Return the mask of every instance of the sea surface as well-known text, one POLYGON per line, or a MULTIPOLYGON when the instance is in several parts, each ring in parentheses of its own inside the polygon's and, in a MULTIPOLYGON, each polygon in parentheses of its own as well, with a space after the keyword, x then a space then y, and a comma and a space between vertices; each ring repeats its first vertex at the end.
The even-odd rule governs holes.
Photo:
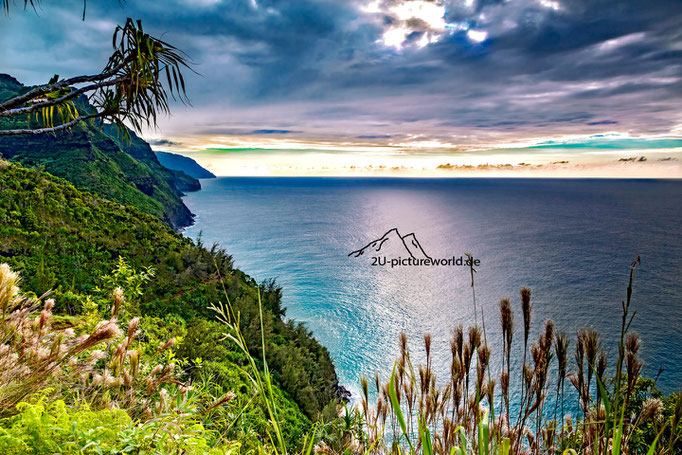
POLYGON ((463 266, 374 266, 372 256, 390 255, 388 261, 401 253, 400 244, 376 253, 376 244, 359 257, 348 256, 395 228, 402 237, 413 232, 425 254, 432 258, 458 258, 470 253, 481 261, 474 275, 478 325, 485 323, 488 341, 493 353, 493 372, 500 362, 501 336, 498 307, 500 298, 510 297, 515 313, 515 362, 520 362, 523 342, 519 290, 523 285, 532 288, 534 340, 548 317, 573 338, 569 352, 572 359, 576 329, 591 326, 601 331, 604 348, 616 355, 621 316, 621 302, 625 299, 631 262, 638 256, 642 259, 635 276, 632 309, 638 312, 631 327, 641 335, 645 373, 653 377, 663 368, 657 383, 666 392, 676 391, 682 384, 682 181, 674 180, 310 178, 239 178, 202 179, 203 190, 186 196, 185 202, 197 216, 196 223, 184 234, 195 238, 200 235, 206 244, 217 242, 232 255, 237 266, 260 281, 274 277, 283 288, 287 316, 306 323, 333 357, 342 384, 357 396, 361 374, 371 378, 377 372, 386 380, 398 353, 398 333, 406 331, 416 358, 422 351, 422 334, 432 333, 435 369, 443 376, 449 369, 449 336, 456 324, 473 325, 474 315, 470 268, 463 266))

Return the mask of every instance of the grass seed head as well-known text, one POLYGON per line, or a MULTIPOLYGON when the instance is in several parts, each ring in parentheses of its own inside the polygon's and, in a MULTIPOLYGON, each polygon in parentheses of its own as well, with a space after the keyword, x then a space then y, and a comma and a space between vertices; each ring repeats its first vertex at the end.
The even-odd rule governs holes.
POLYGON ((527 342, 530 331, 531 319, 532 308, 531 299, 531 292, 530 288, 526 287, 522 287, 520 293, 522 306, 522 310, 524 323, 524 337, 527 342))

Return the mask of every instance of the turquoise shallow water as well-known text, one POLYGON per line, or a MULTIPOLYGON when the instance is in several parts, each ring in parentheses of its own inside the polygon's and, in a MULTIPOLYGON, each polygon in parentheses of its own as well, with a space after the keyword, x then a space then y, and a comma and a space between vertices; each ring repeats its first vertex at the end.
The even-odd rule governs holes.
MULTIPOLYGON (((464 267, 374 267, 367 255, 357 258, 347 256, 396 227, 402 236, 413 233, 426 254, 434 258, 460 257, 468 251, 481 260, 475 275, 477 302, 486 319, 489 342, 494 353, 493 366, 498 362, 501 345, 497 301, 510 296, 516 313, 516 349, 522 344, 519 287, 530 286, 533 291, 535 333, 548 317, 572 335, 578 327, 593 326, 603 334, 605 347, 615 353, 620 321, 620 302, 624 299, 630 264, 638 254, 642 260, 634 286, 633 307, 638 313, 632 327, 642 335, 646 374, 654 375, 663 367, 658 385, 670 393, 682 385, 682 181, 621 180, 457 179, 301 178, 221 178, 202 181, 203 190, 186 196, 185 202, 197 216, 196 224, 185 232, 190 238, 201 234, 205 244, 217 242, 233 255, 236 265, 259 280, 275 277, 284 290, 284 301, 288 316, 304 322, 330 351, 342 383, 356 393, 360 375, 373 376, 376 371, 389 374, 397 351, 398 332, 406 330, 415 349, 424 332, 432 333, 438 372, 447 372, 450 330, 457 324, 473 324, 473 313, 469 270, 464 267)), ((394 256, 405 250, 386 250, 394 256)))

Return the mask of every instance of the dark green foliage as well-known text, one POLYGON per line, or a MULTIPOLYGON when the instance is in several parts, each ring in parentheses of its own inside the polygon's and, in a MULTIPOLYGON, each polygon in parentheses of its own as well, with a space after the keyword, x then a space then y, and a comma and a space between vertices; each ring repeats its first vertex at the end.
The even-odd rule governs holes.
POLYGON ((335 398, 337 378, 328 351, 317 342, 305 327, 292 321, 284 322, 280 290, 273 281, 259 284, 233 267, 231 256, 215 247, 209 249, 175 233, 157 218, 79 190, 70 184, 43 172, 0 160, 0 262, 6 262, 27 279, 22 284, 24 290, 40 293, 53 286, 59 310, 73 314, 82 312, 82 294, 96 294, 96 287, 104 285, 101 278, 113 270, 121 257, 138 270, 150 266, 155 270, 155 277, 145 285, 144 293, 132 312, 138 311, 146 318, 176 318, 177 333, 165 333, 155 337, 186 336, 179 353, 190 360, 200 357, 211 363, 211 368, 219 370, 237 360, 209 329, 215 316, 206 307, 224 298, 222 276, 226 292, 235 310, 241 314, 240 325, 254 357, 261 358, 261 338, 257 296, 259 287, 263 300, 267 359, 276 381, 288 396, 296 402, 308 417, 314 418, 335 398))
POLYGON ((115 141, 121 149, 136 160, 147 165, 153 171, 163 177, 169 185, 181 192, 192 191, 197 191, 201 189, 201 185, 197 178, 178 169, 166 167, 157 157, 157 153, 152 150, 150 145, 132 131, 129 130, 129 138, 125 140, 119 136, 115 126, 111 124, 103 124, 102 131, 115 141))

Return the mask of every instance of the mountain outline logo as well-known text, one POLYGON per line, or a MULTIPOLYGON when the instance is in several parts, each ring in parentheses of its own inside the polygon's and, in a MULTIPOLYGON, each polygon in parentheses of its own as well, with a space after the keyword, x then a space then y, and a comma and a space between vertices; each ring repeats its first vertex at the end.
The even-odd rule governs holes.
POLYGON ((367 257, 371 260, 371 266, 394 267, 446 266, 453 267, 458 266, 471 268, 473 274, 474 266, 479 267, 481 262, 468 253, 464 255, 438 258, 433 258, 426 253, 414 233, 402 236, 397 228, 392 228, 379 238, 370 242, 362 248, 353 251, 347 255, 354 258, 367 257))
POLYGON ((355 258, 373 253, 379 253, 388 257, 398 256, 403 257, 406 253, 411 258, 415 260, 423 259, 424 260, 433 260, 426 253, 416 237, 415 233, 411 233, 404 236, 400 234, 397 228, 392 228, 379 238, 369 243, 365 246, 348 254, 349 257, 355 257, 355 258))

